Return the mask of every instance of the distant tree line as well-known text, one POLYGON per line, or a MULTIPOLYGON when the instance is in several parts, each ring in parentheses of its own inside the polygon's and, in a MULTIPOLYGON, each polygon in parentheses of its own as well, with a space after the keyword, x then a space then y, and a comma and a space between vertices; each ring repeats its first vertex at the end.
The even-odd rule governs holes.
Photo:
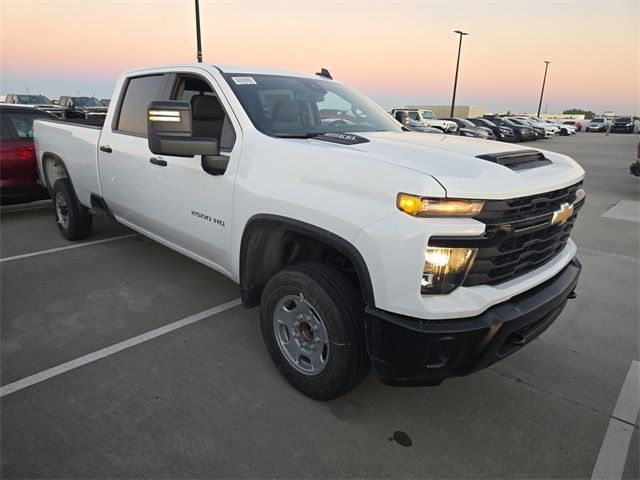
POLYGON ((571 108, 573 109, 564 110, 561 114, 576 115, 584 115, 585 119, 591 119, 595 117, 596 113, 592 111, 575 108, 571 108))

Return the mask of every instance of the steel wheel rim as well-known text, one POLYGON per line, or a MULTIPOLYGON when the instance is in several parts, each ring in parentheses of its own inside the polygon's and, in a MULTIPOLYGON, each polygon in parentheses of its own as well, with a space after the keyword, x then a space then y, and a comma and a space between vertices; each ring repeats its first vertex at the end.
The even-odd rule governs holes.
POLYGON ((325 325, 320 316, 306 300, 300 296, 288 295, 280 299, 275 308, 273 318, 274 335, 279 348, 287 362, 297 371, 308 376, 314 376, 319 374, 325 369, 329 356, 329 340, 325 325))
POLYGON ((69 216, 70 216, 67 202, 65 197, 62 192, 57 192, 55 199, 55 204, 57 220, 61 227, 66 230, 69 226, 69 216))

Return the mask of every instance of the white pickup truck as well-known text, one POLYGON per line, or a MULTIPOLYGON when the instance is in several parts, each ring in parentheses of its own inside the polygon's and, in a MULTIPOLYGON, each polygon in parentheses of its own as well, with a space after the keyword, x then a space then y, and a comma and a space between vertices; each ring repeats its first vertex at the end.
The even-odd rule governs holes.
POLYGON ((574 295, 581 268, 570 233, 584 199, 582 167, 565 155, 461 137, 429 135, 407 131, 381 108, 350 87, 330 78, 326 71, 316 75, 237 66, 186 64, 128 71, 118 80, 103 128, 56 120, 36 120, 35 139, 40 175, 51 192, 60 231, 70 241, 90 236, 93 215, 107 214, 127 226, 239 282, 244 306, 260 306, 261 331, 276 368, 299 390, 316 399, 331 399, 348 391, 364 378, 371 364, 383 383, 394 385, 437 385, 447 378, 469 374, 510 355, 549 327, 574 295), (340 111, 341 118, 323 118, 322 112, 340 111))
POLYGON ((413 126, 420 127, 429 127, 438 129, 445 133, 455 133, 458 129, 458 125, 454 122, 450 120, 439 120, 431 110, 415 109, 404 108, 406 109, 393 109, 390 113, 396 117, 400 111, 406 115, 413 126))

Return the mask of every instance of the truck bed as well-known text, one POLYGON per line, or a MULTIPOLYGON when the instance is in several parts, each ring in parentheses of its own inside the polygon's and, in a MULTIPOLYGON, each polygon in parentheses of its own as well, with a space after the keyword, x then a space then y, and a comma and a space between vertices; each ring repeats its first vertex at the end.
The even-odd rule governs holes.
POLYGON ((90 197, 92 193, 100 194, 101 190, 98 175, 97 152, 99 139, 102 131, 101 126, 104 122, 100 120, 72 119, 59 120, 37 120, 33 123, 36 134, 34 139, 38 160, 38 166, 41 178, 45 178, 43 174, 43 159, 50 157, 56 158, 64 164, 70 178, 74 179, 74 185, 77 196, 81 203, 85 205, 90 205, 90 197))

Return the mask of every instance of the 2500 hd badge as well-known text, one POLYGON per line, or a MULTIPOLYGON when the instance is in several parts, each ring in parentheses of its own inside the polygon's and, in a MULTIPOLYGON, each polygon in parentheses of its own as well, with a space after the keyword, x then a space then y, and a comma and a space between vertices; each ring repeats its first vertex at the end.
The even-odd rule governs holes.
POLYGON ((202 219, 219 225, 224 227, 225 223, 221 220, 212 217, 194 210, 192 210, 191 213, 192 215, 202 219))

